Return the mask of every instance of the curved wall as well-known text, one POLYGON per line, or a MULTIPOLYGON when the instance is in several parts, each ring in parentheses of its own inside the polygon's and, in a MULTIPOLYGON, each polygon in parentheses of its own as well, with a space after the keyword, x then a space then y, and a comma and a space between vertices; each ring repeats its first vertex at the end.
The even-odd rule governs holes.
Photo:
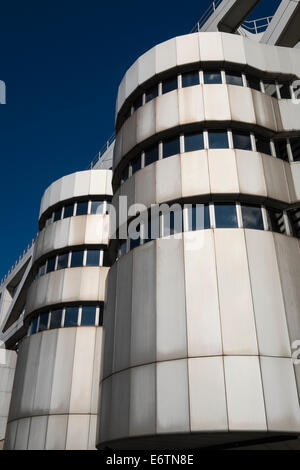
POLYGON ((7 350, 0 348, 0 451, 3 446, 6 428, 13 385, 16 363, 16 353, 13 351, 7 350))
MULTIPOLYGON (((292 343, 300 337, 300 299, 298 286, 300 275, 300 253, 299 240, 291 236, 265 231, 237 228, 218 228, 185 233, 180 237, 162 238, 133 249, 116 260, 108 275, 107 298, 104 317, 105 342, 101 387, 101 414, 97 442, 99 448, 193 448, 288 434, 300 434, 300 412, 299 405, 300 373, 292 358, 292 343)), ((299 107, 287 100, 278 100, 252 89, 222 84, 218 85, 200 85, 173 91, 155 98, 132 114, 118 130, 114 154, 114 205, 118 208, 120 195, 128 196, 128 207, 133 203, 156 204, 189 198, 190 203, 203 199, 224 202, 232 199, 270 204, 288 211, 299 204, 299 164, 286 162, 272 156, 256 152, 231 149, 206 150, 179 154, 153 163, 138 171, 118 188, 121 173, 128 161, 146 146, 177 133, 203 128, 235 128, 264 134, 269 137, 286 137, 300 133, 299 107)), ((162 73, 166 78, 176 68, 180 73, 183 65, 199 63, 220 69, 225 62, 232 65, 238 72, 256 69, 261 77, 267 72, 275 78, 300 76, 299 51, 259 44, 237 36, 220 33, 200 33, 173 39, 157 46, 139 58, 126 74, 120 86, 117 104, 117 123, 128 101, 133 99, 149 80, 162 73)))

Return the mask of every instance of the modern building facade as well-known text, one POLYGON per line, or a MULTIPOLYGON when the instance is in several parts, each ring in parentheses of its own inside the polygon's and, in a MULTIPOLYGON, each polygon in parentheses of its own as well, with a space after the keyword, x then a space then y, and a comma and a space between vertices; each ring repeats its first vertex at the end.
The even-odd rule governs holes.
POLYGON ((5 303, 0 325, 6 348, 17 349, 18 356, 12 396, 5 439, 6 449, 152 449, 208 448, 218 446, 248 446, 255 441, 259 447, 300 448, 300 368, 295 351, 300 339, 300 110, 297 83, 300 77, 299 33, 285 27, 300 11, 283 1, 285 22, 267 20, 265 32, 255 24, 255 34, 241 24, 257 3, 228 0, 213 3, 213 11, 197 24, 196 32, 166 41, 142 55, 126 73, 119 87, 116 111, 116 137, 93 169, 64 177, 49 187, 42 200, 37 240, 1 287, 2 301, 15 284, 16 294, 5 303), (116 211, 117 230, 110 230, 109 206, 116 211), (136 227, 139 237, 126 236, 131 225, 136 227), (151 216, 151 208, 160 207, 155 220, 151 216), (123 202, 136 209, 123 213, 123 202), (171 216, 165 209, 172 205, 171 216))

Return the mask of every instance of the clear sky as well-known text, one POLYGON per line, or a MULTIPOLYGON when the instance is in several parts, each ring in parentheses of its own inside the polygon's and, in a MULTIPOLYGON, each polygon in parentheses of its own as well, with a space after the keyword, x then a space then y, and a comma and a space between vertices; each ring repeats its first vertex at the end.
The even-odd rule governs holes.
MULTIPOLYGON (((91 160, 113 131, 116 91, 123 74, 136 58, 156 44, 175 36, 188 33, 211 2, 207 0, 201 1, 155 0, 144 2, 134 0, 106 2, 91 0, 80 1, 76 0, 12 0, 1 3, 0 35, 0 79, 5 81, 7 88, 7 105, 0 105, 0 155, 1 159, 0 180, 1 221, 0 230, 1 243, 0 276, 4 275, 37 231, 37 223, 40 200, 43 192, 50 183, 66 174, 86 169, 91 160)), ((260 17, 272 14, 280 0, 264 0, 251 17, 260 17)))

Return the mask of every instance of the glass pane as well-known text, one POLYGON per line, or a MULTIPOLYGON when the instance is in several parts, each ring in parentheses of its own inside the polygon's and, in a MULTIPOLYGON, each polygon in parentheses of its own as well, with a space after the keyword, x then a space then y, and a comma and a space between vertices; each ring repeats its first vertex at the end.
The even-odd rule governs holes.
POLYGON ((51 257, 53 258, 49 258, 47 264, 47 273, 51 272, 55 270, 55 267, 56 257, 51 257))
POLYGON ((62 212, 62 208, 59 209, 54 212, 54 222, 61 220, 62 212))
POLYGON ((167 158, 173 155, 179 154, 180 152, 180 146, 179 137, 175 137, 177 138, 169 139, 163 142, 163 158, 167 158))
POLYGON ((100 312, 99 310, 99 326, 103 326, 103 308, 101 305, 99 308, 100 312))
POLYGON ((199 72, 197 71, 195 72, 194 72, 182 74, 182 88, 192 86, 199 85, 200 81, 199 80, 199 72))
POLYGON ((143 104, 143 97, 142 95, 140 96, 134 101, 133 106, 135 111, 140 108, 143 104))
POLYGON ((104 201, 92 201, 91 206, 91 214, 103 214, 104 212, 104 201))
POLYGON ((221 84, 222 82, 221 72, 204 72, 204 84, 221 84))
POLYGON ((162 93, 164 94, 172 91, 178 88, 178 85, 177 76, 175 77, 170 79, 163 82, 162 85, 162 93))
POLYGON ((39 332, 43 331, 47 329, 48 323, 49 314, 48 312, 40 315, 39 332))
POLYGON ((235 149, 252 150, 251 139, 250 135, 245 133, 241 133, 233 132, 233 145, 235 149))
POLYGON ((291 99, 291 95, 290 84, 289 82, 284 82, 286 83, 279 83, 278 86, 280 91, 280 95, 281 99, 291 99))
POLYGON ((263 230, 264 228, 261 207, 254 207, 246 205, 242 205, 241 208, 242 208, 242 212, 243 224, 244 228, 248 228, 252 229, 263 230))
POLYGON ((38 318, 36 318, 32 321, 31 334, 33 334, 37 333, 37 330, 38 318))
POLYGON ((226 73, 226 83, 228 84, 240 86, 243 86, 243 83, 242 76, 239 74, 226 73))
POLYGON ((209 132, 208 134, 209 138, 209 147, 210 149, 227 148, 229 147, 228 141, 228 137, 227 132, 223 131, 217 131, 213 132, 209 132))
POLYGON ((57 270, 64 269, 66 269, 68 266, 68 261, 69 253, 65 253, 58 255, 58 257, 57 270))
POLYGON ((265 93, 275 98, 277 98, 277 92, 276 83, 275 81, 272 81, 268 82, 264 82, 265 93))
POLYGON ((289 216, 292 227, 293 233, 294 236, 299 237, 300 235, 300 209, 296 209, 289 212, 289 216))
POLYGON ((210 228, 210 221, 209 206, 207 205, 198 204, 188 209, 188 223, 189 231, 192 231, 206 229, 210 228))
POLYGON ((50 327, 50 329, 54 329, 61 328, 62 315, 62 311, 61 309, 59 310, 55 310, 51 312, 50 327))
POLYGON ((94 306, 84 306, 82 307, 81 326, 91 326, 95 325, 96 311, 96 307, 94 306))
POLYGON ((111 262, 109 252, 109 250, 105 249, 107 250, 103 250, 103 262, 102 266, 109 267, 111 266, 111 262))
POLYGON ((183 215, 182 208, 179 209, 174 211, 170 210, 169 212, 164 213, 164 219, 163 217, 164 225, 164 235, 165 237, 176 234, 177 233, 182 233, 183 231, 183 215))
POLYGON ((283 214, 282 212, 272 210, 268 210, 268 219, 270 227, 271 230, 278 233, 284 233, 286 232, 283 214))
POLYGON ((155 85, 155 86, 151 88, 146 91, 146 103, 150 101, 158 96, 158 85, 155 85))
POLYGON ((204 145, 203 132, 198 132, 200 133, 195 133, 187 135, 185 135, 185 152, 188 152, 200 150, 204 149, 204 145))
POLYGON ((271 155, 270 140, 263 137, 256 136, 256 148, 258 152, 264 153, 270 155, 271 155))
POLYGON ((39 267, 38 276, 39 277, 45 274, 46 272, 46 263, 43 264, 39 267))
POLYGON ((45 226, 46 228, 51 222, 52 224, 52 214, 46 219, 45 226))
POLYGON ((133 174, 139 170, 141 169, 141 156, 139 156, 133 160, 132 165, 132 174, 133 174))
POLYGON ((64 218, 72 217, 74 212, 74 204, 70 204, 70 205, 65 206, 64 211, 64 218))
POLYGON ((119 256, 122 256, 126 254, 127 246, 127 241, 125 240, 120 240, 119 245, 119 256))
POLYGON ((122 183, 126 181, 128 179, 129 175, 129 168, 127 165, 122 172, 121 177, 121 181, 122 183))
POLYGON ((64 327, 73 327, 78 325, 78 307, 68 307, 70 308, 66 308, 65 315, 64 327))
POLYGON ((149 149, 145 152, 145 166, 149 165, 158 160, 158 145, 156 145, 156 146, 149 149))
POLYGON ((277 158, 279 158, 285 161, 289 161, 287 147, 287 140, 285 139, 281 140, 278 140, 274 141, 274 142, 276 153, 277 158))
POLYGON ((88 203, 86 200, 85 202, 81 202, 77 203, 77 207, 76 214, 77 216, 81 215, 85 215, 88 214, 88 203))
POLYGON ((100 250, 87 250, 87 257, 86 266, 99 266, 100 262, 100 250))
POLYGON ((260 82, 260 80, 254 77, 248 76, 247 79, 248 86, 253 89, 259 91, 261 91, 260 82))
POLYGON ((238 227, 236 208, 236 204, 215 204, 215 211, 216 227, 219 228, 234 228, 238 227))
POLYGON ((73 251, 71 257, 71 267, 79 267, 83 266, 83 260, 84 252, 82 251, 73 251))
POLYGON ((300 161, 300 138, 293 138, 295 139, 290 139, 291 148, 293 156, 293 160, 296 161, 300 161))

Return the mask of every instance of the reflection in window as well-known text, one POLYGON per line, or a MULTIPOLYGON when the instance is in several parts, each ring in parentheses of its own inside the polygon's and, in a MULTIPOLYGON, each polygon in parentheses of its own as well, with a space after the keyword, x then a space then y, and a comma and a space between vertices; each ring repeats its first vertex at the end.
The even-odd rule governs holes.
POLYGON ((289 216, 294 236, 300 237, 300 209, 296 209, 289 212, 289 216))
POLYGON ((185 152, 188 152, 200 150, 204 149, 204 142, 203 135, 202 131, 197 133, 189 134, 184 136, 185 142, 185 152))
POLYGON ((243 80, 241 74, 237 74, 231 73, 226 72, 226 83, 229 84, 239 86, 243 86, 243 80))
POLYGON ((31 330, 31 334, 33 334, 37 333, 38 319, 39 318, 35 318, 32 322, 31 330))
POLYGON ((64 212, 64 219, 67 218, 72 217, 74 212, 74 204, 70 204, 66 206, 65 205, 64 212))
POLYGON ((264 82, 265 93, 275 98, 277 98, 277 90, 276 83, 273 79, 273 81, 269 81, 268 83, 264 82))
POLYGON ((50 329, 56 329, 61 327, 62 317, 62 310, 60 309, 58 310, 53 310, 51 313, 50 325, 50 329))
POLYGON ((188 223, 189 231, 201 230, 210 228, 210 221, 209 206, 206 204, 198 204, 196 205, 191 206, 193 207, 188 208, 188 223))
POLYGON ((91 214, 103 214, 104 212, 104 201, 92 201, 91 206, 91 214))
POLYGON ((228 136, 227 132, 223 131, 211 131, 208 133, 209 141, 209 148, 211 149, 228 148, 229 146, 228 140, 228 136))
POLYGON ((236 209, 236 205, 234 204, 222 204, 217 203, 219 204, 215 204, 215 211, 216 227, 219 228, 237 228, 238 226, 237 214, 236 209))
POLYGON ((233 132, 233 147, 236 149, 248 150, 251 151, 252 149, 251 138, 249 134, 247 133, 243 133, 233 132))
POLYGON ((46 330, 47 330, 48 326, 49 313, 45 313, 40 315, 39 330, 39 332, 46 330))
POLYGON ((192 86, 199 85, 199 72, 192 72, 188 73, 182 74, 182 87, 188 87, 192 86))
POLYGON ((74 251, 73 253, 72 251, 71 262, 71 267, 79 267, 83 266, 83 260, 84 252, 82 251, 74 251))
POLYGON ((268 219, 269 225, 271 230, 278 233, 286 233, 284 218, 283 214, 284 213, 269 209, 267 213, 268 213, 268 219))
POLYGON ((211 71, 213 72, 204 72, 204 84, 222 84, 222 81, 221 72, 215 72, 211 71))
POLYGON ((98 250, 87 250, 87 255, 86 266, 99 266, 100 262, 100 251, 98 250))
POLYGON ((69 253, 64 253, 59 255, 58 254, 57 269, 57 270, 64 269, 66 269, 68 267, 68 263, 69 253))
POLYGON ((271 153, 270 140, 265 138, 261 136, 256 136, 255 141, 256 139, 256 148, 258 152, 264 153, 266 154, 271 155, 271 153))
POLYGON ((39 277, 45 274, 46 272, 46 262, 44 263, 39 267, 38 276, 39 277))
POLYGON ((158 150, 158 145, 155 146, 145 151, 145 164, 146 166, 149 165, 158 160, 158 155, 159 157, 158 150))
POLYGON ((78 307, 67 307, 65 313, 65 317, 64 326, 67 327, 73 327, 78 325, 78 307))
POLYGON ((178 88, 178 83, 177 76, 174 78, 172 78, 163 82, 162 85, 162 93, 164 94, 172 91, 178 88))
POLYGON ((126 254, 127 246, 127 241, 125 240, 120 240, 119 249, 119 255, 122 256, 126 254))
POLYGON ((84 306, 82 307, 81 326, 93 326, 95 325, 96 315, 96 307, 92 306, 84 306))
POLYGON ((129 175, 128 167, 125 167, 125 168, 122 173, 121 178, 122 183, 123 183, 128 179, 129 175))
POLYGON ((278 140, 274 141, 274 142, 276 153, 277 158, 279 158, 285 161, 289 161, 287 147, 287 140, 285 139, 281 139, 283 140, 278 140))
POLYGON ((147 90, 145 94, 146 96, 146 103, 152 100, 158 96, 158 85, 155 85, 155 86, 147 90))
POLYGON ((88 202, 86 201, 84 202, 78 202, 77 205, 76 214, 77 216, 82 215, 86 215, 88 212, 88 202))
POLYGON ((180 152, 180 144, 179 137, 174 138, 170 139, 169 139, 163 142, 163 158, 167 158, 173 155, 179 154, 180 152))
POLYGON ((296 161, 300 161, 300 138, 291 138, 290 141, 291 148, 293 156, 293 160, 296 161))
POLYGON ((241 205, 242 211, 243 227, 246 228, 252 229, 263 230, 264 228, 262 213, 261 207, 255 207, 247 205, 241 205))

